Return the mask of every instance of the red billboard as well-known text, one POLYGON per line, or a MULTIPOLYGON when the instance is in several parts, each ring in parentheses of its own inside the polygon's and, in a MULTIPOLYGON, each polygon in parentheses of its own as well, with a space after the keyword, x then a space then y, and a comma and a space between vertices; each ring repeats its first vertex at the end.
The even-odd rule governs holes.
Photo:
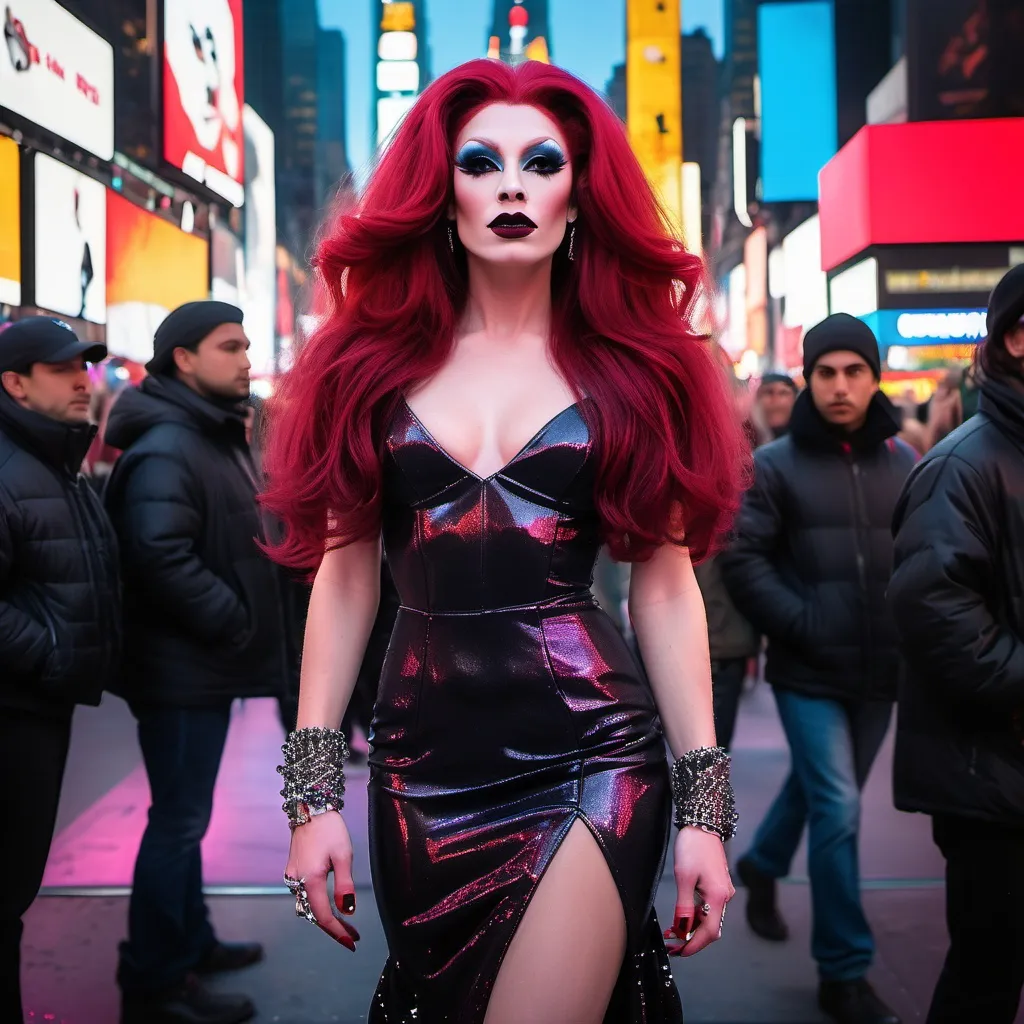
POLYGON ((244 146, 242 116, 244 97, 242 0, 164 0, 164 159, 239 207, 243 201, 244 146))

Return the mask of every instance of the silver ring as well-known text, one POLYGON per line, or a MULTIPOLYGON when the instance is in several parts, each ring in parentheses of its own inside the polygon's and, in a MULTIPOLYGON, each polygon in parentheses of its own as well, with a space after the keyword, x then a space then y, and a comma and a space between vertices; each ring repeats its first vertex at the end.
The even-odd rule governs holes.
POLYGON ((305 885, 305 878, 296 879, 286 874, 284 878, 284 883, 295 898, 295 913, 296 917, 305 919, 309 922, 314 924, 318 923, 310 905, 305 885))
POLYGON ((710 915, 712 909, 709 903, 706 902, 701 905, 700 910, 702 914, 706 917, 710 915))

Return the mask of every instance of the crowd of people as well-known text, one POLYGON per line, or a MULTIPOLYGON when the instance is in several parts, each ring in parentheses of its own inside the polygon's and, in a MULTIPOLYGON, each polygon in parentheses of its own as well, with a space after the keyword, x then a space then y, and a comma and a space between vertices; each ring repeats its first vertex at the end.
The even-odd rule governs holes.
MULTIPOLYGON (((897 807, 933 816, 935 841, 946 860, 950 947, 928 1018, 929 1024, 1012 1024, 1024 982, 1024 316, 1024 267, 1017 267, 994 290, 988 336, 967 384, 976 397, 965 407, 958 382, 936 395, 929 443, 905 425, 910 415, 883 395, 878 345, 867 325, 844 314, 831 316, 804 338, 804 390, 784 374, 766 374, 757 388, 747 430, 756 449, 754 478, 726 548, 697 568, 707 613, 718 742, 731 745, 742 691, 761 654, 792 755, 791 773, 736 865, 752 931, 770 942, 789 938, 776 896, 806 827, 813 912, 812 945, 823 1011, 842 1024, 896 1024, 898 1019, 866 981, 875 946, 860 895, 858 844, 861 791, 898 706, 894 792, 897 807)), ((294 727, 307 583, 276 566, 259 547, 278 527, 260 508, 262 408, 251 400, 247 343, 239 309, 212 300, 179 307, 159 327, 146 380, 121 395, 106 418, 104 442, 119 453, 102 488, 88 483, 80 468, 94 437, 87 366, 107 356, 104 347, 80 341, 65 323, 42 316, 19 321, 0 333, 0 701, 0 761, 8 778, 31 772, 29 793, 5 789, 5 820, 17 823, 18 842, 5 844, 6 883, 0 909, 0 1017, 20 1021, 19 952, 23 916, 39 890, 53 831, 75 705, 96 705, 107 688, 125 698, 134 714, 153 801, 138 856, 118 973, 126 1024, 165 1020, 224 1022, 247 1019, 253 1008, 246 997, 216 994, 199 981, 203 974, 240 968, 262 958, 260 946, 216 937, 203 900, 200 844, 207 827, 233 699, 277 697, 285 729, 294 727)), ((381 608, 349 715, 365 727, 398 602, 385 572, 381 608)))

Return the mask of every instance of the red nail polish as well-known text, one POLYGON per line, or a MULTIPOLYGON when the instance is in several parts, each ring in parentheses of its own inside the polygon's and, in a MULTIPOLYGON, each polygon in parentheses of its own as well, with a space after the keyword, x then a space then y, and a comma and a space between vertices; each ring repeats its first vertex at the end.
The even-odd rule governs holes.
POLYGON ((343 894, 341 910, 345 914, 354 914, 356 905, 354 893, 343 894))

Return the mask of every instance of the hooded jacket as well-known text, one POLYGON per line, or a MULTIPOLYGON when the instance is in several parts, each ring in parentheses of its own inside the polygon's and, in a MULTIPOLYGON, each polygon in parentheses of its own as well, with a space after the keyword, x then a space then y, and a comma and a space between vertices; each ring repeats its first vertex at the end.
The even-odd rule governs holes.
POLYGON ((909 669, 900 690, 894 777, 895 803, 904 810, 969 817, 1024 827, 1024 381, 994 378, 982 381, 978 414, 937 444, 911 475, 895 514, 895 567, 888 598, 909 669))
POLYGON ((120 599, 115 535, 97 497, 79 470, 97 428, 67 425, 21 407, 0 388, 0 666, 0 708, 15 708, 43 714, 69 715, 76 703, 97 705, 116 668, 120 639, 120 599))
POLYGON ((725 582, 738 608, 768 640, 766 677, 773 685, 813 696, 844 700, 894 699, 900 665, 896 634, 884 605, 892 561, 891 514, 916 457, 912 449, 895 437, 900 425, 893 404, 880 392, 873 398, 864 427, 852 434, 837 432, 819 414, 808 390, 795 403, 788 435, 756 450, 754 486, 745 495, 730 548, 720 556, 725 582))
POLYGON ((123 451, 106 486, 105 501, 120 542, 125 594, 125 655, 117 692, 135 704, 201 708, 237 697, 281 695, 285 683, 287 659, 282 614, 280 573, 256 544, 262 528, 256 497, 258 484, 246 442, 243 415, 237 406, 205 399, 174 378, 151 375, 136 389, 125 391, 110 411, 105 440, 123 451))

